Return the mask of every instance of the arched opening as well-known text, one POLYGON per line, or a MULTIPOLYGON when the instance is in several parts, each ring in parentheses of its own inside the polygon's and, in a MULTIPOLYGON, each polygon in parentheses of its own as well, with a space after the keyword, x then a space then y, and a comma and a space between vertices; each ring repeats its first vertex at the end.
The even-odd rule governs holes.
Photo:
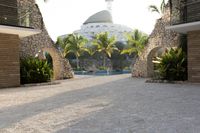
POLYGON ((45 58, 46 59, 48 64, 53 71, 53 60, 50 54, 51 53, 46 52, 42 53, 44 54, 45 58))
POLYGON ((62 63, 60 58, 61 58, 59 54, 56 50, 57 49, 51 48, 43 48, 42 50, 43 56, 47 61, 49 64, 51 68, 52 66, 53 72, 53 79, 56 80, 62 79, 62 63))
POLYGON ((148 55, 147 60, 147 76, 150 77, 154 77, 155 75, 155 67, 153 61, 155 58, 162 55, 166 48, 160 47, 156 47, 152 49, 148 55))

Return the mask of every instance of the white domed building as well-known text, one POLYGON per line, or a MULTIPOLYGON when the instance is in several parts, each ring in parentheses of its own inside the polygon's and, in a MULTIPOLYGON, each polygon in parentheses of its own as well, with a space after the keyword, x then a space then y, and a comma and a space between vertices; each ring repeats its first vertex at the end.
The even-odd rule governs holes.
POLYGON ((126 26, 118 24, 114 24, 112 18, 112 16, 110 12, 111 11, 105 10, 98 12, 88 18, 83 24, 80 30, 74 31, 75 34, 77 34, 81 35, 85 37, 89 40, 91 40, 93 36, 99 33, 104 32, 109 32, 109 35, 112 36, 116 36, 117 41, 121 42, 125 42, 126 40, 126 36, 125 38, 124 34, 129 33, 133 31, 132 29, 126 26))

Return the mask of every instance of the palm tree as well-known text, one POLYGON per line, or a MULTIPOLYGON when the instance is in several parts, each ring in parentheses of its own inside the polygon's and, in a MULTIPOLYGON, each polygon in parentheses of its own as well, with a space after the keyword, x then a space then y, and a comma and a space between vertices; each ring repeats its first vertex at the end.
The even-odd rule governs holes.
POLYGON ((109 37, 109 36, 108 32, 103 32, 101 33, 100 33, 94 36, 93 45, 97 46, 97 51, 102 53, 103 55, 103 65, 105 68, 106 64, 106 59, 108 55, 109 59, 111 57, 113 52, 115 51, 113 50, 118 50, 116 46, 115 45, 116 41, 116 37, 115 36, 109 37))
POLYGON ((97 51, 97 46, 95 45, 90 45, 86 46, 86 47, 85 51, 91 56, 93 56, 97 51))
POLYGON ((61 46, 63 49, 63 54, 66 58, 66 55, 70 54, 68 53, 73 53, 75 55, 76 59, 76 65, 78 70, 79 68, 79 58, 84 51, 88 51, 87 50, 85 46, 86 42, 87 44, 87 39, 82 36, 81 36, 77 34, 69 34, 65 39, 64 37, 62 44, 61 42, 61 46))
POLYGON ((56 42, 54 46, 60 51, 62 57, 65 58, 66 55, 64 55, 64 51, 66 44, 64 43, 64 39, 63 39, 59 37, 58 37, 56 42))
POLYGON ((135 53, 136 57, 135 55, 136 58, 139 54, 140 56, 140 54, 148 40, 148 36, 142 32, 136 29, 137 30, 135 30, 130 34, 131 33, 127 34, 126 33, 127 42, 127 46, 122 50, 121 54, 127 54, 131 55, 131 54, 135 53))
POLYGON ((164 14, 166 5, 165 0, 162 0, 160 7, 158 7, 155 5, 151 5, 150 4, 149 9, 151 12, 155 12, 161 15, 164 14))

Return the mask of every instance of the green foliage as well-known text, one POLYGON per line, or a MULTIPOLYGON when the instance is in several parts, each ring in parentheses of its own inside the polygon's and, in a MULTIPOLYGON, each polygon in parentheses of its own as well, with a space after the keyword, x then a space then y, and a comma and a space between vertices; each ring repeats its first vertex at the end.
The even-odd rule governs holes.
POLYGON ((160 3, 160 7, 158 7, 155 5, 151 5, 150 4, 149 9, 151 12, 155 12, 162 15, 163 13, 164 15, 166 5, 165 0, 162 0, 161 5, 160 3))
POLYGON ((62 48, 63 50, 65 47, 65 46, 64 42, 62 38, 58 37, 56 43, 55 42, 55 47, 58 49, 62 48))
POLYGON ((94 61, 103 60, 103 65, 102 65, 105 69, 108 58, 110 60, 112 64, 112 68, 118 70, 122 70, 125 66, 129 66, 130 62, 131 63, 128 59, 132 58, 135 56, 131 53, 138 54, 139 54, 144 47, 147 41, 148 37, 147 35, 137 30, 136 30, 131 34, 126 36, 129 38, 127 42, 128 44, 116 41, 116 37, 114 36, 110 36, 108 32, 104 32, 94 35, 92 40, 90 41, 87 40, 83 37, 79 35, 75 34, 71 34, 69 35, 65 38, 58 38, 57 42, 55 46, 62 52, 64 57, 66 57, 70 60, 70 64, 72 65, 75 70, 75 68, 78 70, 85 65, 84 60, 84 59, 88 60, 90 59, 94 61))
POLYGON ((97 51, 97 46, 95 45, 90 45, 86 46, 86 47, 85 51, 91 56, 93 56, 97 51))
POLYGON ((124 67, 123 70, 131 70, 131 68, 129 67, 124 67))
POLYGON ((160 11, 156 5, 150 5, 149 8, 150 11, 151 9, 151 12, 156 12, 160 14, 160 11))
POLYGON ((126 37, 128 41, 127 42, 127 46, 122 50, 121 54, 128 54, 130 55, 134 53, 134 54, 139 55, 144 48, 144 47, 148 40, 148 36, 142 32, 136 29, 137 30, 135 30, 130 34, 131 33, 126 34, 126 37))
POLYGON ((109 58, 111 57, 113 52, 115 51, 119 51, 118 50, 115 44, 116 42, 116 38, 115 36, 109 37, 109 33, 107 32, 103 32, 101 33, 100 33, 96 35, 95 36, 93 41, 93 45, 97 47, 97 51, 103 54, 103 65, 105 68, 106 64, 106 56, 110 57, 109 58))
POLYGON ((63 39, 64 47, 63 46, 64 50, 64 54, 65 56, 70 53, 73 53, 76 57, 80 57, 81 53, 87 50, 85 46, 86 42, 87 44, 87 39, 82 36, 81 36, 77 34, 71 34, 69 35, 65 38, 63 39))
POLYGON ((120 50, 121 52, 124 48, 126 44, 125 44, 121 42, 116 42, 115 44, 119 51, 115 51, 112 53, 112 57, 110 59, 112 64, 112 68, 113 70, 117 70, 119 71, 123 70, 124 67, 130 64, 128 62, 127 60, 127 56, 129 55, 122 54, 124 55, 120 54, 120 50))
POLYGON ((100 33, 96 35, 95 36, 93 42, 93 44, 97 46, 97 50, 98 52, 102 52, 103 53, 109 57, 111 57, 111 54, 115 51, 113 50, 118 50, 116 46, 115 45, 116 41, 116 37, 115 36, 109 37, 109 33, 107 32, 103 32, 101 33, 100 33))
POLYGON ((156 57, 156 58, 157 59, 152 62, 155 63, 156 67, 156 69, 159 73, 162 79, 171 80, 186 80, 187 78, 187 60, 185 52, 183 52, 181 48, 172 48, 168 50, 160 57, 156 57))
POLYGON ((38 58, 29 58, 21 60, 20 65, 21 82, 21 84, 33 83, 37 83, 46 82, 50 80, 51 80, 51 79, 53 72, 49 65, 48 65, 47 61, 43 60, 39 60, 38 58))
POLYGON ((109 68, 102 66, 101 66, 97 69, 102 70, 107 70, 109 68))
POLYGON ((65 58, 68 54, 74 54, 76 58, 76 63, 78 69, 79 67, 79 58, 83 52, 84 54, 85 50, 87 53, 88 49, 86 47, 86 42, 87 44, 88 40, 82 36, 81 36, 77 34, 69 34, 68 36, 63 39, 59 38, 57 40, 56 47, 61 49, 62 53, 62 54, 65 58))
POLYGON ((51 56, 48 52, 45 52, 45 55, 47 62, 51 69, 53 69, 53 60, 51 56))

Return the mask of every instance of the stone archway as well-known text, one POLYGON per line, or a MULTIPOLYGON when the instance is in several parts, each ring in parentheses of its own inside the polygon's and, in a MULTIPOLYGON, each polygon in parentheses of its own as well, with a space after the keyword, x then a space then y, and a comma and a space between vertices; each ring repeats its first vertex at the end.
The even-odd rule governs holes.
MULTIPOLYGON (((39 50, 43 53, 44 52, 42 51, 47 52, 51 55, 53 62, 54 74, 54 78, 55 80, 64 79, 73 78, 74 74, 72 69, 70 65, 68 60, 62 57, 59 51, 54 47, 54 43, 48 33, 45 27, 45 23, 43 22, 43 18, 41 13, 36 3, 35 4, 35 0, 17 0, 18 8, 22 11, 26 11, 30 6, 32 11, 29 15, 31 21, 29 22, 31 27, 35 29, 40 29, 42 33, 32 36, 21 39, 20 52, 20 57, 22 58, 33 57, 37 54, 39 54, 39 58, 40 56, 40 52, 38 53, 38 49, 39 50)), ((41 56, 42 60, 44 57, 44 56, 42 53, 41 56)))
POLYGON ((43 48, 42 51, 42 53, 45 52, 49 53, 51 55, 53 63, 53 79, 57 80, 62 79, 62 69, 60 69, 64 66, 62 66, 62 62, 60 60, 60 56, 57 52, 56 49, 52 48, 43 48))
POLYGON ((62 57, 58 51, 58 50, 52 47, 48 48, 43 48, 41 51, 43 57, 39 57, 41 58, 45 58, 44 57, 43 53, 45 52, 49 53, 52 58, 53 66, 53 79, 56 80, 71 78, 73 77, 73 73, 71 68, 69 62, 67 62, 67 60, 62 57))
POLYGON ((162 48, 173 47, 178 46, 180 43, 180 35, 172 31, 166 29, 166 26, 170 25, 171 21, 170 20, 170 8, 168 7, 166 7, 165 12, 162 17, 163 18, 158 19, 152 32, 149 37, 148 42, 135 64, 133 65, 132 74, 133 77, 151 77, 155 73, 152 71, 154 66, 152 60, 152 59, 156 52, 157 51, 162 47, 162 48))
POLYGON ((165 48, 164 48, 160 46, 153 48, 149 53, 147 57, 147 77, 153 77, 154 75, 154 65, 153 61, 154 57, 155 57, 162 54, 165 48))

